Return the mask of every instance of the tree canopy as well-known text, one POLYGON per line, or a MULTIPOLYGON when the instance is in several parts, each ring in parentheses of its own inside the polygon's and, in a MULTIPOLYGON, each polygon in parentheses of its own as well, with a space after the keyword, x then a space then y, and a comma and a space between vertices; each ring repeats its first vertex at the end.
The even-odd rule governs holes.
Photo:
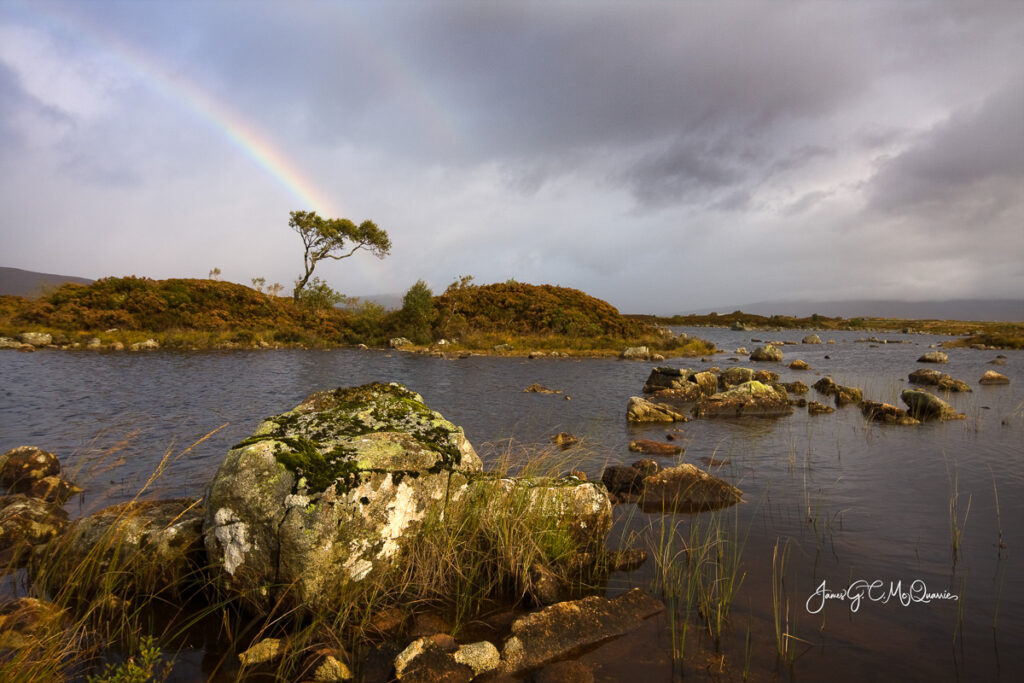
POLYGON ((371 221, 367 220, 357 225, 347 218, 322 218, 314 211, 291 211, 289 225, 302 239, 304 246, 304 274, 295 281, 294 297, 297 302, 302 291, 311 278, 317 263, 326 259, 340 260, 351 256, 360 249, 367 249, 380 259, 390 253, 391 243, 388 234, 371 221))

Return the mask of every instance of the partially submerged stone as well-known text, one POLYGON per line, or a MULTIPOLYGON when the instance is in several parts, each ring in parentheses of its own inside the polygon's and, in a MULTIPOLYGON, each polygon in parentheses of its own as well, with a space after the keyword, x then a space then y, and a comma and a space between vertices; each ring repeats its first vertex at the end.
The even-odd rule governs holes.
POLYGON ((681 454, 684 449, 682 447, 671 444, 659 442, 647 439, 638 439, 630 442, 629 447, 629 451, 661 456, 671 456, 681 454))
POLYGON ((556 394, 560 394, 563 392, 560 390, 556 390, 550 389, 538 383, 533 383, 524 389, 524 393, 556 394))
POLYGON ((810 366, 807 362, 799 359, 793 361, 789 364, 789 368, 795 370, 809 370, 810 366))
POLYGON ((918 358, 917 362, 928 363, 936 363, 943 364, 948 363, 948 356, 946 353, 939 351, 931 351, 924 354, 918 358))
POLYGON ((580 442, 580 438, 568 432, 560 432, 560 433, 552 436, 551 441, 563 449, 567 449, 574 445, 578 444, 580 442))
POLYGON ((169 500, 127 502, 109 507, 73 522, 61 536, 50 544, 44 557, 35 558, 33 572, 47 585, 54 588, 77 567, 88 562, 96 569, 80 579, 78 588, 87 593, 102 588, 108 580, 108 575, 121 577, 123 590, 155 591, 167 589, 177 595, 186 585, 200 581, 199 572, 204 563, 202 528, 204 511, 194 499, 182 498, 169 500), (96 580, 96 585, 85 585, 86 578, 96 580))
POLYGON ((821 338, 816 334, 806 335, 802 340, 802 344, 821 344, 822 342, 821 338))
POLYGON ((863 391, 859 388, 846 386, 837 384, 831 377, 826 376, 818 380, 813 386, 819 392, 833 397, 837 407, 841 407, 851 403, 859 403, 863 398, 863 391))
POLYGON ((753 380, 766 384, 776 383, 780 378, 779 373, 772 371, 759 369, 754 372, 753 380))
POLYGON ((881 402, 865 400, 860 403, 862 412, 867 419, 888 424, 901 425, 910 426, 920 424, 920 421, 910 416, 903 410, 893 405, 881 402))
POLYGON ((956 411, 951 405, 929 392, 916 390, 904 390, 901 395, 901 399, 908 407, 908 414, 912 417, 921 421, 932 420, 938 420, 965 419, 965 415, 956 411))
POLYGON ((948 391, 961 392, 971 392, 972 390, 966 383, 960 380, 953 379, 950 375, 930 368, 923 368, 913 372, 908 375, 908 380, 913 384, 935 386, 948 391))
POLYGON ((609 465, 603 470, 601 480, 608 491, 616 494, 625 493, 639 493, 641 484, 648 472, 634 466, 620 465, 609 465))
POLYGON ((673 389, 663 389, 650 394, 649 399, 652 403, 668 406, 681 413, 685 411, 694 403, 701 399, 705 394, 696 383, 688 383, 679 388, 673 389))
POLYGON ((629 399, 626 415, 627 419, 632 422, 666 422, 685 421, 685 416, 671 407, 649 401, 641 397, 634 396, 629 399))
POLYGON ((224 586, 243 595, 250 605, 265 609, 280 598, 291 604, 323 608, 342 598, 347 588, 387 571, 430 511, 444 505, 451 493, 466 484, 470 475, 482 469, 480 460, 461 429, 427 407, 420 396, 397 384, 374 384, 313 394, 293 410, 261 422, 253 435, 228 452, 210 487, 204 537, 211 561, 220 567, 224 586))
POLYGON ((1010 379, 1002 374, 992 370, 987 370, 979 380, 979 384, 986 385, 1004 385, 1010 383, 1010 379))
POLYGON ((750 355, 750 361, 771 362, 780 362, 783 358, 783 353, 778 348, 771 344, 756 348, 750 355))
POLYGON ((510 635, 504 643, 501 654, 501 669, 507 673, 523 672, 572 655, 590 646, 639 628, 646 619, 665 610, 664 605, 635 587, 627 593, 612 599, 596 596, 555 604, 519 618, 513 622, 510 635))
POLYGON ((0 497, 0 566, 23 566, 29 558, 29 551, 55 538, 67 526, 68 514, 64 509, 46 501, 19 494, 0 497))
POLYGON ((739 502, 743 495, 739 489, 691 464, 683 464, 678 466, 663 469, 656 473, 643 479, 640 497, 638 504, 645 512, 692 512, 726 507, 739 502))
POLYGON ((796 394, 807 394, 810 388, 802 382, 798 381, 784 383, 782 384, 783 388, 789 393, 796 394))
POLYGON ((774 417, 788 415, 793 412, 786 395, 777 391, 772 387, 757 381, 750 381, 725 391, 702 399, 695 408, 694 414, 699 417, 774 417))
POLYGON ((816 401, 810 401, 807 405, 809 415, 814 415, 827 414, 835 412, 835 408, 828 406, 816 401))

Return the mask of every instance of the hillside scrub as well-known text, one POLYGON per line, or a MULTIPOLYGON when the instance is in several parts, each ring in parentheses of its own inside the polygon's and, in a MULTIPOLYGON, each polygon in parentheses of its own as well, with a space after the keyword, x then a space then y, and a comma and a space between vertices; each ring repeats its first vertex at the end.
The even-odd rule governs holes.
POLYGON ((628 319, 608 303, 571 288, 511 283, 477 286, 465 279, 435 298, 421 281, 412 286, 402 309, 388 312, 377 304, 346 299, 347 309, 334 306, 338 299, 327 296, 301 297, 299 302, 258 291, 240 284, 205 279, 178 279, 158 280, 133 276, 104 278, 90 285, 66 284, 40 299, 0 296, 0 336, 13 336, 28 329, 52 333, 55 345, 82 344, 94 336, 106 344, 117 342, 127 345, 154 337, 163 348, 184 349, 267 346, 333 347, 358 344, 384 346, 391 337, 406 336, 425 346, 444 337, 455 351, 489 351, 499 344, 509 344, 513 355, 539 349, 602 355, 616 353, 626 346, 641 344, 666 355, 696 355, 713 352, 712 346, 698 340, 681 341, 646 323, 628 319))

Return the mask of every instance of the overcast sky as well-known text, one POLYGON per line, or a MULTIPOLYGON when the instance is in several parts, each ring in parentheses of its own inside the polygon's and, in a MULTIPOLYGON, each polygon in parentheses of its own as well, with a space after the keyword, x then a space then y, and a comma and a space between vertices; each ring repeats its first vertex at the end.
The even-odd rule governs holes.
POLYGON ((421 277, 438 293, 461 274, 483 283, 509 280, 578 287, 627 311, 669 313, 769 300, 1024 298, 1024 4, 1006 3, 892 2, 568 3, 102 2, 0 2, 0 265, 79 276, 205 277, 214 266, 237 283, 259 276, 289 286, 301 270, 301 242, 287 226, 289 210, 374 221, 391 235, 394 250, 382 261, 365 252, 318 267, 317 274, 348 295, 401 293, 421 277))

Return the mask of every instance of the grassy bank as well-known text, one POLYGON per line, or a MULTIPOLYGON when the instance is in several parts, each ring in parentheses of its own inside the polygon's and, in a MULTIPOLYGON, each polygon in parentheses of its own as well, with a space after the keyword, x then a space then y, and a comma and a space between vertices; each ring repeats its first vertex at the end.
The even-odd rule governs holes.
POLYGON ((127 277, 102 279, 90 285, 67 284, 40 299, 0 296, 0 336, 12 337, 26 331, 50 333, 56 346, 79 348, 125 346, 154 338, 162 348, 189 350, 224 348, 331 348, 361 344, 382 348, 394 337, 406 337, 420 350, 429 350, 436 341, 446 340, 442 347, 457 352, 495 353, 494 346, 507 345, 502 354, 524 355, 536 350, 582 355, 612 355, 629 346, 646 345, 665 356, 696 355, 713 352, 713 346, 694 340, 675 340, 647 322, 628 319, 607 303, 574 289, 512 282, 478 286, 462 282, 436 297, 430 296, 390 312, 375 304, 349 300, 346 308, 335 307, 332 297, 308 296, 298 301, 261 292, 239 284, 209 280, 171 279, 167 280, 127 277))

